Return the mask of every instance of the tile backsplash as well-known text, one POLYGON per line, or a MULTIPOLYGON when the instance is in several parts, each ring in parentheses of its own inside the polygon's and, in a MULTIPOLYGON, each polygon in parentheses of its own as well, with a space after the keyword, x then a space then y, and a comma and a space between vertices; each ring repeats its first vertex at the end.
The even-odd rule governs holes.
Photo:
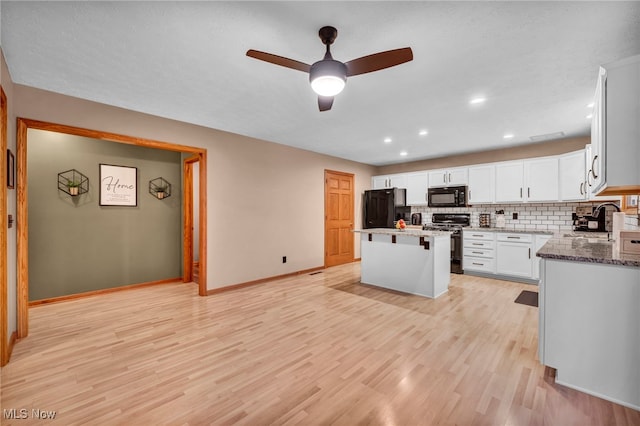
MULTIPOLYGON (((506 220, 505 229, 530 229, 555 231, 562 230, 571 230, 573 225, 572 220, 572 214, 578 206, 596 206, 601 203, 595 202, 557 202, 553 203, 509 204, 492 204, 478 205, 462 208, 431 208, 424 206, 412 206, 411 213, 421 213, 423 224, 431 223, 431 214, 436 213, 471 213, 471 226, 479 227, 479 214, 484 213, 491 213, 491 226, 496 227, 496 210, 504 210, 506 220), (513 213, 517 213, 518 218, 513 220, 513 213)), ((612 214, 615 210, 608 207, 606 211, 607 216, 606 221, 607 229, 611 229, 612 214)))

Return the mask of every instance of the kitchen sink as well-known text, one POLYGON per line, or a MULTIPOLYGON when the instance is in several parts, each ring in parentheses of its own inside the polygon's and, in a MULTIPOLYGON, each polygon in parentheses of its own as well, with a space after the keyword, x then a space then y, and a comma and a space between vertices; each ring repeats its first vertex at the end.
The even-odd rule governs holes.
POLYGON ((600 233, 602 232, 594 233, 577 232, 573 232, 571 233, 567 233, 563 234, 563 237, 573 238, 596 239, 601 239, 606 240, 610 237, 608 233, 600 233))
POLYGON ((570 238, 590 243, 601 243, 610 242, 608 233, 565 233, 562 237, 570 238))

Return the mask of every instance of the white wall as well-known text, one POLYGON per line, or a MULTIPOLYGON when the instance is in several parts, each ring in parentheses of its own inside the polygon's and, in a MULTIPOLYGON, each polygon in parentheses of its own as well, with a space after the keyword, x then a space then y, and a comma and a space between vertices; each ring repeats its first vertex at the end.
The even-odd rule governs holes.
MULTIPOLYGON (((16 278, 17 274, 16 255, 16 224, 15 220, 16 216, 16 189, 7 189, 7 201, 6 206, 3 206, 3 214, 12 214, 14 219, 14 224, 12 228, 7 230, 7 246, 5 251, 7 258, 7 337, 10 340, 12 333, 17 331, 17 283, 16 278)), ((0 49, 0 82, 6 95, 8 108, 7 137, 8 148, 16 155, 16 123, 14 89, 2 51, 0 49)))

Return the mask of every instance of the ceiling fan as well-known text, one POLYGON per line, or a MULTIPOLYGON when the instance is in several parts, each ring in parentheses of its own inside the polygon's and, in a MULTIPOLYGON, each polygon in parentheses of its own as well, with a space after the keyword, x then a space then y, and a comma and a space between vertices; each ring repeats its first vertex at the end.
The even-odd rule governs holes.
POLYGON ((330 50, 330 46, 337 37, 337 29, 331 26, 324 26, 319 31, 319 37, 326 46, 326 52, 323 59, 311 65, 284 57, 251 49, 245 54, 250 57, 285 67, 309 73, 309 78, 312 88, 318 95, 318 103, 320 111, 326 111, 331 109, 335 95, 341 92, 345 85, 347 77, 358 75, 380 70, 411 61, 414 57, 410 47, 385 51, 358 58, 344 63, 333 59, 330 50))

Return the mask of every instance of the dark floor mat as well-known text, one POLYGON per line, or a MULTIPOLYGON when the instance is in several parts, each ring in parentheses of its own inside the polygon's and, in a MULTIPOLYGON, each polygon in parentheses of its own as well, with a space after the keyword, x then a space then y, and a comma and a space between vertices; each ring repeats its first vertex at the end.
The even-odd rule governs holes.
POLYGON ((520 294, 515 300, 515 304, 516 303, 524 304, 530 306, 538 307, 538 293, 533 291, 523 290, 520 294))

